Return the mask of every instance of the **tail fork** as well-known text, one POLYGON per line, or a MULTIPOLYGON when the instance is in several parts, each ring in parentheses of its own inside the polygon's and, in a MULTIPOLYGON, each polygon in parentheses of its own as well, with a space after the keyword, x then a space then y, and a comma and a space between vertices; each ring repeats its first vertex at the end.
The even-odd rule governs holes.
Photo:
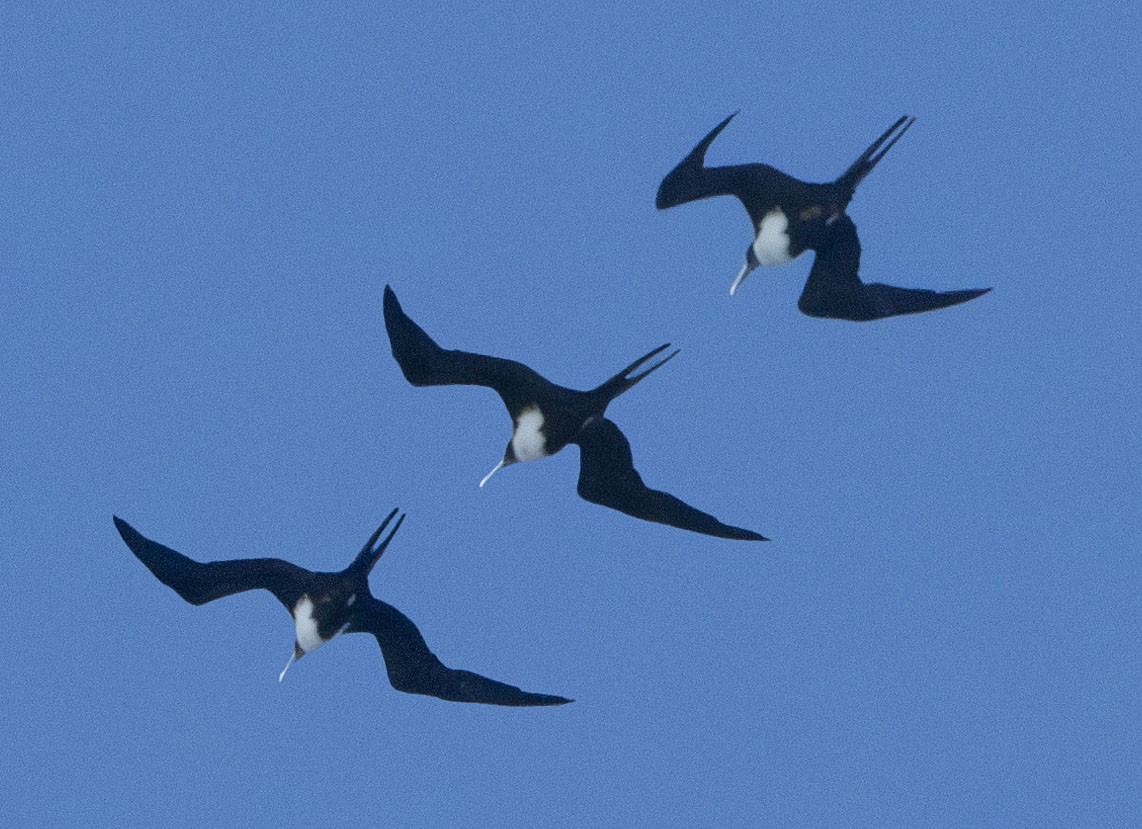
POLYGON ((637 374, 633 374, 638 368, 663 351, 670 347, 671 343, 666 343, 651 351, 629 365, 597 388, 596 391, 604 395, 608 402, 627 391, 651 373, 665 364, 679 353, 680 349, 675 350, 667 356, 637 374))
POLYGON ((836 180, 836 184, 844 189, 847 199, 851 199, 856 188, 914 122, 915 118, 905 115, 900 118, 862 153, 860 157, 836 180))
POLYGON ((403 521, 405 516, 400 516, 395 525, 385 539, 378 544, 378 540, 399 509, 394 509, 385 519, 375 532, 370 537, 348 569, 362 571, 367 577, 395 535, 403 521))

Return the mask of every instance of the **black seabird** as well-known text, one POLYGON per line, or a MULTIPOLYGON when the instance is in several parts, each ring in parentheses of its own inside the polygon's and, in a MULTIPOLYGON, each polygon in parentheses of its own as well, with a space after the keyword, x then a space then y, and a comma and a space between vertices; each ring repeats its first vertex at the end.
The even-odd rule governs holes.
POLYGON ((629 442, 615 424, 603 416, 609 403, 676 355, 678 350, 635 375, 634 371, 668 347, 669 343, 654 349, 593 390, 581 391, 556 385, 523 364, 510 360, 442 348, 405 314, 390 286, 384 290, 384 315, 394 357, 408 381, 415 386, 448 385, 480 385, 498 392, 514 422, 513 434, 502 459, 480 483, 481 487, 500 467, 553 455, 572 442, 580 447, 579 495, 584 499, 638 518, 718 537, 743 540, 768 540, 755 532, 727 525, 669 494, 648 488, 634 467, 629 442))
POLYGON ((430 650, 414 623, 396 608, 371 596, 367 578, 404 520, 402 515, 382 542, 377 540, 396 514, 395 508, 368 540, 353 562, 338 573, 312 572, 275 557, 200 563, 143 536, 116 515, 114 524, 133 553, 161 581, 195 606, 242 591, 267 589, 289 610, 295 621, 296 635, 293 654, 278 680, 295 661, 343 632, 364 632, 377 637, 392 686, 399 691, 438 697, 444 700, 514 706, 558 705, 572 701, 563 697, 531 693, 468 671, 446 668, 430 650))
POLYGON ((663 179, 655 199, 658 210, 711 196, 734 195, 743 203, 754 225, 755 239, 746 252, 746 261, 729 289, 732 296, 750 272, 759 266, 785 264, 810 249, 817 253, 797 307, 809 316, 864 321, 937 309, 968 301, 988 292, 990 288, 941 292, 862 282, 858 275, 861 250, 855 225, 845 212, 857 187, 915 120, 904 115, 884 133, 833 183, 817 184, 800 181, 770 166, 759 163, 713 167, 704 167, 704 156, 711 143, 737 113, 723 120, 663 179))

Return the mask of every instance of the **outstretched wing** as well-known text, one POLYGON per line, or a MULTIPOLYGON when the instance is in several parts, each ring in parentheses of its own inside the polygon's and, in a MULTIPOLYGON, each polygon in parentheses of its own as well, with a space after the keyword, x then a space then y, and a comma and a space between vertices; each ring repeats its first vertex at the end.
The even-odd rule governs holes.
POLYGON ((776 193, 804 184, 788 175, 762 162, 714 167, 680 168, 673 171, 662 181, 656 201, 660 209, 697 200, 724 195, 735 196, 745 208, 756 231, 767 213, 775 206, 776 193))
POLYGON ((864 284, 858 276, 861 250, 855 225, 847 215, 841 214, 828 228, 822 241, 815 246, 815 259, 798 305, 801 311, 809 316, 865 321, 938 309, 965 302, 987 293, 990 289, 975 289, 940 292, 931 290, 902 288, 878 283, 864 284))
POLYGON ((732 195, 739 199, 747 211, 756 230, 767 212, 773 207, 776 192, 802 183, 792 177, 766 164, 756 163, 709 167, 705 166, 705 154, 712 142, 738 113, 734 112, 713 128, 661 182, 656 197, 656 207, 660 210, 697 200, 722 195, 732 195))
POLYGON ((395 607, 369 596, 355 615, 349 632, 365 632, 375 636, 381 648, 390 682, 395 689, 403 692, 433 696, 446 700, 512 706, 536 706, 565 704, 572 700, 558 696, 525 692, 519 688, 467 671, 448 668, 431 652, 415 624, 395 607))
POLYGON ((617 426, 607 418, 597 418, 582 430, 574 441, 580 446, 580 471, 577 493, 585 500, 620 511, 634 517, 723 538, 743 540, 769 540, 755 532, 724 524, 712 516, 692 507, 670 494, 648 488, 634 467, 629 443, 617 426))
POLYGON ((236 593, 257 589, 269 590, 289 610, 304 592, 309 572, 286 561, 273 558, 245 559, 204 563, 197 562, 176 551, 144 537, 125 521, 115 516, 114 522, 123 539, 135 555, 161 582, 170 587, 187 602, 199 605, 236 593))
POLYGON ((513 414, 529 402, 527 391, 537 386, 550 387, 550 383, 535 371, 516 361, 454 350, 443 349, 418 325, 406 315, 391 288, 387 285, 384 291, 384 317, 393 355, 408 381, 415 386, 452 385, 476 385, 489 387, 495 390, 513 414))
POLYGON ((805 186, 805 183, 775 168, 763 163, 750 163, 703 169, 708 187, 716 187, 718 192, 736 197, 746 210, 756 233, 760 228, 763 219, 776 205, 777 194, 805 186))

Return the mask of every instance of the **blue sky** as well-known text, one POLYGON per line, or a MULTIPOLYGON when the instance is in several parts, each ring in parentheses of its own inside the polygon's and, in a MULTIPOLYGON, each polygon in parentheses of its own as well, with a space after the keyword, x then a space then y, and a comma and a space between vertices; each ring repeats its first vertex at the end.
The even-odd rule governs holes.
POLYGON ((395 825, 1132 825, 1142 822, 1139 512, 1139 108, 1141 11, 1061 4, 713 4, 561 4, 161 8, 148 3, 16 4, 6 14, 0 95, 0 254, 4 597, 0 798, 20 825, 272 825, 350 820, 395 825), (442 345, 521 359, 556 382, 586 389, 664 341, 683 353, 612 407, 647 482, 774 541, 747 545, 640 522, 576 498, 577 449, 479 481, 502 454, 511 425, 497 397, 483 388, 411 389, 392 360, 380 314, 384 284, 442 345), (711 164, 764 161, 808 180, 831 180, 902 113, 919 120, 859 190, 849 210, 861 233, 866 279, 938 289, 994 286, 992 294, 954 309, 866 324, 808 319, 795 306, 812 258, 756 272, 732 300, 726 292, 752 236, 743 209, 729 198, 655 211, 658 180, 724 115, 743 110, 709 152, 711 164), (340 569, 394 505, 409 517, 372 577, 373 592, 411 616, 444 662, 577 702, 560 708, 519 710, 455 704, 393 692, 372 638, 347 635, 275 680, 292 647, 291 621, 269 594, 247 594, 195 609, 158 583, 120 542, 110 515, 200 560, 274 554, 313 569, 340 569))

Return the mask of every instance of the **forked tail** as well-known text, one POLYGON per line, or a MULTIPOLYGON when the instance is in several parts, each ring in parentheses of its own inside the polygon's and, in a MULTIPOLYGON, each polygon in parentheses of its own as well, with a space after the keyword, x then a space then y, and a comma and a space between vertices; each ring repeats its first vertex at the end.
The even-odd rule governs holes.
POLYGON ((906 115, 898 120, 866 149, 864 153, 836 180, 835 185, 843 189, 845 205, 850 200, 857 186, 872 170, 897 141, 909 128, 915 119, 906 115))
POLYGON ((623 370, 593 390, 608 402, 630 389, 652 372, 661 367, 679 353, 679 348, 661 360, 640 372, 633 374, 638 368, 663 351, 670 347, 670 343, 665 343, 632 363, 623 370))
POLYGON ((402 514, 387 536, 378 544, 378 539, 400 509, 394 508, 371 536, 347 570, 360 572, 367 577, 393 538, 406 516, 402 514))

